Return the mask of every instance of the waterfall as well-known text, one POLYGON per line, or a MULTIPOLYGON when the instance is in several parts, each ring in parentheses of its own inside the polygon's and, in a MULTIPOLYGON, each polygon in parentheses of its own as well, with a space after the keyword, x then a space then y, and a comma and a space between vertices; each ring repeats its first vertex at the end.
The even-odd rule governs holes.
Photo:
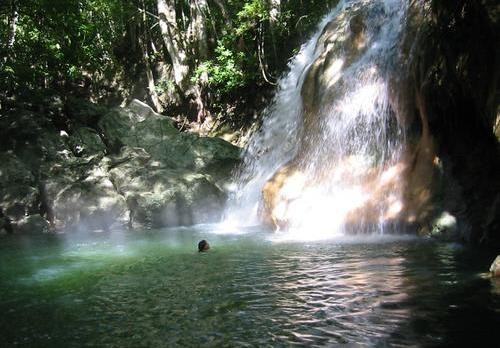
POLYGON ((404 133, 398 124, 390 96, 391 81, 396 78, 404 63, 398 60, 398 43, 402 32, 406 10, 405 2, 401 0, 343 0, 320 23, 316 31, 290 63, 288 74, 281 79, 274 100, 265 112, 261 128, 251 139, 244 155, 244 163, 236 177, 226 219, 241 224, 256 224, 264 216, 281 231, 298 238, 305 236, 319 239, 345 233, 352 225, 357 230, 380 233, 402 209, 402 184, 399 179, 405 167, 402 161, 404 150, 404 133))

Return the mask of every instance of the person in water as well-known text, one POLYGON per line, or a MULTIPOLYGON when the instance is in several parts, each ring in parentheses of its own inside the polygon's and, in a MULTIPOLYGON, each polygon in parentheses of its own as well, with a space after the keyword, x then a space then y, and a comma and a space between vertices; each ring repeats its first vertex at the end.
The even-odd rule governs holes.
POLYGON ((211 248, 206 240, 201 240, 198 244, 198 251, 201 252, 205 252, 209 250, 211 248))

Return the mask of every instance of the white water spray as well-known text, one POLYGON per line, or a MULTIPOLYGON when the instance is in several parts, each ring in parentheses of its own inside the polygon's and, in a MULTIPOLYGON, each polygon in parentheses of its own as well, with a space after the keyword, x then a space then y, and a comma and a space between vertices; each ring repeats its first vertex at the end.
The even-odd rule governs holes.
MULTIPOLYGON (((402 209, 401 194, 397 180, 404 167, 399 161, 404 147, 402 132, 397 125, 389 100, 389 82, 398 65, 397 43, 402 30, 406 9, 403 0, 343 0, 320 24, 316 32, 290 63, 290 72, 281 79, 274 101, 265 113, 262 128, 250 140, 226 216, 226 224, 251 225, 259 222, 258 209, 262 202, 262 191, 267 182, 285 165, 289 165, 292 169, 273 197, 271 214, 274 221, 293 239, 318 239, 327 238, 344 233, 347 222, 357 210, 369 207, 380 232, 385 222, 402 209), (362 40, 353 39, 353 24, 362 32, 362 40), (320 63, 320 75, 313 70, 320 63), (315 83, 303 85, 309 77, 315 83), (308 94, 310 99, 304 102, 303 97, 308 94), (352 23, 362 17, 362 23, 352 23)), ((359 227, 367 220, 366 216, 356 221, 359 227)), ((373 228, 373 220, 369 225, 373 228)))

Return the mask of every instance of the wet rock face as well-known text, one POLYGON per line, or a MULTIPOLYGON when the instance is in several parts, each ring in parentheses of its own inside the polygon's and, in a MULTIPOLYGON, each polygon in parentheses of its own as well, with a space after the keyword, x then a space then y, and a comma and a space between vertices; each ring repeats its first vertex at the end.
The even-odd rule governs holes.
POLYGON ((415 134, 426 132, 435 144, 435 151, 442 161, 440 167, 440 179, 432 188, 437 216, 444 210, 457 217, 460 238, 477 243, 500 245, 500 203, 500 148, 494 134, 495 121, 498 111, 498 74, 499 70, 498 50, 492 51, 490 47, 497 47, 499 29, 498 4, 494 1, 472 2, 459 0, 452 2, 424 2, 426 6, 412 8, 409 18, 413 23, 404 45, 409 47, 408 52, 417 52, 408 56, 411 62, 409 66, 410 85, 415 90, 406 97, 414 103, 414 113, 420 119, 412 124, 415 134))
MULTIPOLYGON (((397 179, 407 175, 417 167, 419 174, 432 173, 432 159, 434 154, 431 141, 426 138, 418 147, 421 161, 431 159, 429 164, 415 164, 416 150, 401 155, 399 162, 377 162, 378 153, 385 152, 384 145, 374 138, 387 136, 378 130, 387 127, 388 136, 396 138, 398 131, 396 110, 379 104, 385 103, 381 83, 389 56, 383 57, 384 51, 394 49, 385 40, 383 30, 393 30, 389 27, 383 27, 387 10, 383 6, 371 5, 370 9, 362 6, 341 12, 325 27, 316 44, 316 58, 306 72, 301 92, 303 104, 303 121, 299 149, 295 158, 278 170, 263 188, 262 214, 264 221, 281 229, 288 227, 292 209, 297 211, 315 205, 306 201, 322 196, 312 192, 324 190, 340 177, 357 197, 345 203, 352 206, 345 212, 343 207, 330 207, 334 210, 343 211, 345 223, 378 224, 380 217, 389 221, 415 219, 415 215, 423 213, 413 206, 417 200, 402 202, 392 194, 396 191, 403 191, 405 185, 397 179), (392 119, 386 120, 376 115, 378 109, 380 114, 391 114, 392 119), (370 154, 362 147, 375 148, 370 154), (310 167, 315 168, 316 173, 310 174, 310 167), (329 127, 337 129, 328 132, 329 127), (303 198, 309 194, 311 198, 303 198)), ((428 181, 418 182, 414 182, 424 192, 428 181)), ((414 195, 426 200, 417 204, 427 204, 427 198, 419 193, 414 195)), ((332 201, 339 190, 333 189, 332 201)), ((328 197, 322 197, 327 205, 328 197)), ((386 88, 391 91, 393 85, 386 88)))
POLYGON ((316 117, 320 107, 326 105, 336 98, 344 86, 345 81, 342 78, 342 71, 346 70, 366 49, 365 14, 361 8, 354 13, 349 21, 349 30, 344 31, 345 19, 346 14, 341 14, 335 18, 326 26, 317 43, 316 50, 317 58, 308 70, 301 92, 304 105, 305 117, 304 123, 307 133, 315 130, 312 129, 317 122, 316 117))
MULTIPOLYGON (((499 53, 490 47, 498 47, 499 19, 495 1, 473 2, 468 1, 436 2, 423 0, 411 3, 405 18, 405 28, 397 46, 402 64, 399 71, 388 79, 389 104, 394 121, 405 134, 405 148, 398 163, 403 169, 400 173, 403 183, 398 189, 402 192, 402 207, 394 221, 416 229, 421 234, 488 244, 500 244, 500 148, 495 133, 500 129, 498 119, 498 101, 499 53)), ((344 75, 366 51, 370 33, 376 32, 383 22, 375 17, 367 19, 365 9, 354 10, 348 18, 341 14, 326 26, 318 41, 316 49, 317 58, 307 71, 301 93, 304 105, 302 135, 297 157, 278 170, 264 187, 262 209, 264 221, 281 228, 286 227, 287 221, 282 220, 275 210, 280 204, 289 205, 296 197, 291 198, 282 192, 317 152, 312 151, 322 139, 323 120, 322 110, 340 95, 347 84, 344 75)))
POLYGON ((493 262, 490 268, 490 272, 492 276, 497 278, 500 277, 500 255, 498 255, 493 262))
POLYGON ((231 170, 239 161, 239 149, 219 139, 199 138, 193 135, 178 133, 167 117, 158 114, 145 104, 136 100, 126 108, 118 108, 110 111, 102 108, 91 107, 86 115, 86 104, 72 99, 70 107, 76 119, 98 124, 95 128, 76 123, 71 126, 70 134, 47 127, 35 127, 30 131, 37 132, 36 141, 0 153, 0 229, 2 233, 31 233, 74 229, 104 231, 121 226, 142 227, 172 226, 212 221, 220 216, 226 197, 224 191, 225 180, 229 179, 231 170), (99 115, 95 113, 105 110, 104 114, 99 115))

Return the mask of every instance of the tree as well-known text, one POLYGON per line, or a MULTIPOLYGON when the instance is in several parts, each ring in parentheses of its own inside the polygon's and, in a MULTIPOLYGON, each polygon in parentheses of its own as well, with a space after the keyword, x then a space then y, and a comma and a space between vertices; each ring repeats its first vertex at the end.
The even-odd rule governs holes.
POLYGON ((140 0, 138 9, 142 15, 140 16, 136 16, 137 26, 141 31, 141 35, 138 36, 139 45, 141 49, 143 62, 145 70, 147 80, 148 88, 148 93, 151 99, 154 109, 158 112, 163 111, 163 108, 159 101, 155 86, 155 83, 149 60, 150 60, 149 46, 151 42, 151 36, 150 34, 147 16, 146 5, 144 0, 140 0))
POLYGON ((11 0, 10 3, 10 7, 9 24, 9 28, 7 44, 7 48, 10 52, 12 49, 15 41, 18 18, 17 0, 11 0))
POLYGON ((242 96, 269 88, 283 69, 294 48, 305 38, 301 36, 314 26, 332 0, 316 0, 306 3, 292 0, 110 0, 5 0, 0 3, 0 51, 0 91, 6 95, 32 97, 37 94, 56 93, 67 95, 79 85, 91 90, 85 95, 94 100, 102 100, 110 90, 118 91, 122 98, 138 97, 148 99, 155 110, 169 112, 175 110, 201 122, 208 112, 214 113, 242 96))
POLYGON ((158 0, 157 3, 158 9, 159 23, 162 33, 162 37, 170 58, 172 65, 173 73, 175 82, 181 91, 186 92, 189 86, 189 82, 188 78, 189 70, 188 59, 185 44, 187 40, 183 31, 178 27, 174 0, 158 0))

